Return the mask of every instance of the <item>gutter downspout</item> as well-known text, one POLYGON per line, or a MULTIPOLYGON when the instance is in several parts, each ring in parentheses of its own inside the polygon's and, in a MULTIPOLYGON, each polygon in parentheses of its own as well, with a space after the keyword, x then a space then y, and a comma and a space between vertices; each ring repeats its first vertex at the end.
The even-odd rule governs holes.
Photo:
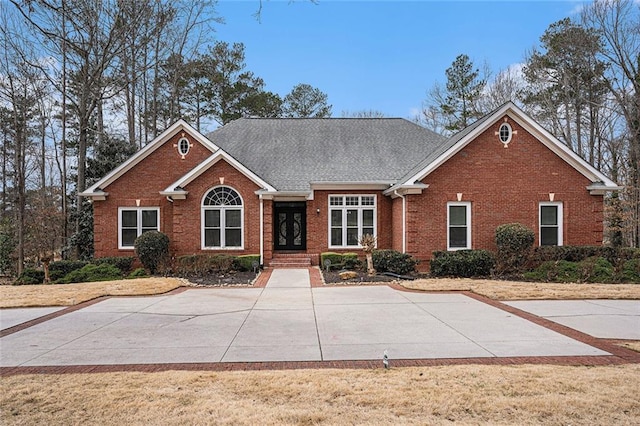
POLYGON ((406 196, 404 195, 399 194, 397 190, 394 190, 394 194, 398 197, 402 199, 402 254, 406 253, 406 196))
POLYGON ((259 211, 260 223, 260 260, 261 264, 264 264, 264 207, 263 200, 262 196, 259 197, 260 201, 260 207, 259 211))

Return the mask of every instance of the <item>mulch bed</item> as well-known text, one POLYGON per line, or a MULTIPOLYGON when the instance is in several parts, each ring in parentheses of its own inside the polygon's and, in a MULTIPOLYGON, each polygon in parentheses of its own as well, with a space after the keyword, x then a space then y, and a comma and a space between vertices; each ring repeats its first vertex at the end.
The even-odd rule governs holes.
POLYGON ((358 275, 355 278, 344 280, 339 275, 341 271, 328 271, 323 270, 322 272, 325 284, 349 284, 349 285, 369 283, 388 282, 396 281, 399 279, 394 277, 378 274, 374 276, 369 276, 366 271, 349 271, 354 272, 358 275))
POLYGON ((246 271, 244 272, 214 273, 202 275, 185 276, 181 277, 198 286, 251 286, 257 275, 251 271, 246 271))

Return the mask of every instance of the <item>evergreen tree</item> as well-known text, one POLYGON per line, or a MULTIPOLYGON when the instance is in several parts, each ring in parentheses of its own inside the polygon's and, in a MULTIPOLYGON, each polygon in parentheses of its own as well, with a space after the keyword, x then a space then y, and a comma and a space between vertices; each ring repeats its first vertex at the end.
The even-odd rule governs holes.
POLYGON ((441 103, 440 108, 446 119, 446 129, 452 131, 458 131, 463 129, 472 123, 475 119, 480 118, 483 114, 479 111, 478 102, 486 84, 486 80, 480 78, 480 72, 466 54, 460 54, 446 71, 447 80, 446 87, 446 94, 443 102, 441 103))

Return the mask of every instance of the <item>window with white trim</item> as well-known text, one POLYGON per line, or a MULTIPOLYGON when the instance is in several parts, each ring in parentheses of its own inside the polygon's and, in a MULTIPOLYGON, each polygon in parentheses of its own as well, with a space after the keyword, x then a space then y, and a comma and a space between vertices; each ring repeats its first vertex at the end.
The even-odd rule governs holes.
POLYGON ((454 250, 471 249, 471 202, 449 202, 447 205, 447 250, 454 250))
POLYGON ((118 216, 119 240, 119 249, 133 249, 136 238, 146 231, 159 231, 159 207, 120 207, 118 216))
POLYGON ((178 142, 177 146, 179 154, 184 158, 188 153, 191 145, 188 139, 183 137, 178 142))
POLYGON ((202 249, 243 249, 243 224, 244 220, 242 199, 237 191, 227 186, 218 186, 209 191, 203 199, 202 206, 202 249))
POLYGON ((376 236, 376 195, 329 195, 329 247, 333 248, 348 247, 359 247, 359 240, 362 235, 368 234, 376 236))
POLYGON ((505 145, 506 145, 511 141, 512 135, 513 134, 512 129, 509 123, 502 123, 499 128, 498 134, 499 136, 500 141, 505 145))
POLYGON ((540 238, 539 243, 542 246, 546 245, 557 246, 563 245, 563 206, 561 202, 542 202, 539 206, 539 234, 540 238))

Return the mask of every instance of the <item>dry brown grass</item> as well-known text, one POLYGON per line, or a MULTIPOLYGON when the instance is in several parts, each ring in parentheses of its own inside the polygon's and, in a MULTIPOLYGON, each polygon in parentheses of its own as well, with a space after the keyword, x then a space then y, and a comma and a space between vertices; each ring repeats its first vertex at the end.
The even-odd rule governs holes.
POLYGON ((119 296, 150 295, 164 293, 184 285, 183 281, 173 278, 159 278, 154 277, 137 279, 71 284, 35 285, 16 286, 0 285, 0 308, 55 306, 70 306, 102 296, 119 296))
POLYGON ((399 284, 407 288, 429 291, 456 291, 467 290, 497 300, 559 300, 582 299, 640 299, 640 285, 634 284, 580 284, 546 283, 507 281, 497 280, 453 278, 440 278, 436 279, 422 279, 414 281, 404 281, 399 284))
POLYGON ((448 424, 453 421, 462 424, 618 424, 640 424, 640 406, 637 399, 637 385, 640 381, 640 365, 597 367, 535 366, 466 366, 364 370, 305 370, 283 371, 124 373, 73 375, 37 375, 4 377, 0 386, 1 424, 74 424, 129 425, 156 424, 171 425, 194 424, 448 424))

